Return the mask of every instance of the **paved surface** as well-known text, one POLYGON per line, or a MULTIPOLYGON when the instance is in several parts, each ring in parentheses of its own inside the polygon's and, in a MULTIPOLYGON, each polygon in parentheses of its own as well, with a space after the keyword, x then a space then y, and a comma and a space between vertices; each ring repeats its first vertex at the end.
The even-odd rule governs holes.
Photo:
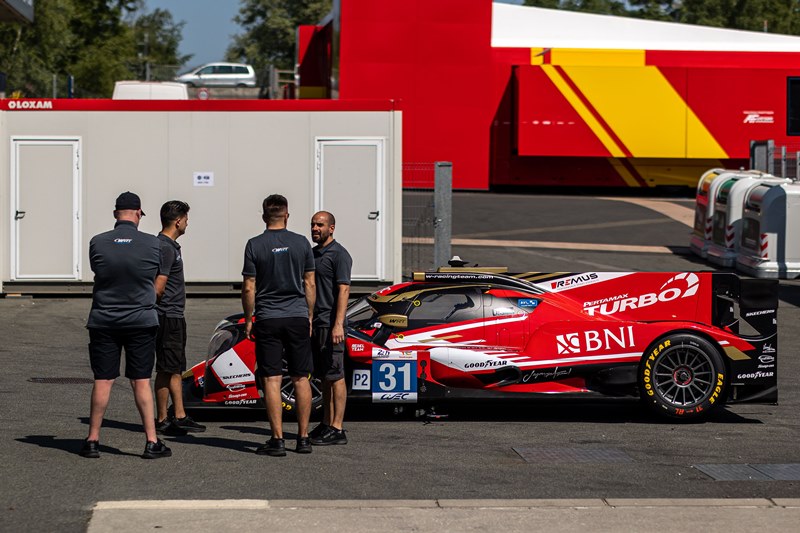
MULTIPOLYGON (((56 299, 7 298, 0 301, 0 363, 3 369, 0 385, 3 457, 0 467, 0 531, 127 531, 155 528, 176 531, 201 528, 241 530, 310 528, 319 523, 334 531, 417 530, 499 529, 520 530, 639 530, 653 526, 666 531, 709 529, 788 531, 787 524, 796 526, 800 481, 715 481, 695 466, 712 464, 793 465, 800 463, 800 385, 796 382, 800 372, 800 282, 781 282, 779 386, 780 405, 733 405, 705 424, 678 424, 655 420, 635 402, 621 401, 449 405, 449 419, 432 422, 353 405, 346 416, 350 442, 347 446, 317 447, 310 456, 264 457, 252 453, 268 436, 263 411, 206 414, 207 433, 168 440, 174 457, 155 461, 140 460, 144 442, 129 385, 118 379, 102 434, 100 460, 88 460, 75 455, 86 433, 90 384, 32 383, 31 378, 90 378, 84 325, 90 304, 88 298, 56 299), (184 513, 169 505, 159 511, 107 502, 202 501, 184 513), (254 508, 222 509, 217 500, 256 501, 254 508)), ((691 202, 653 199, 665 208, 656 210, 628 200, 542 196, 459 194, 454 198, 455 238, 666 247, 670 252, 605 251, 593 249, 456 246, 453 251, 469 261, 527 271, 644 270, 709 270, 711 266, 687 254, 689 228, 678 219, 691 202)), ((218 320, 240 308, 237 298, 193 298, 188 301, 189 364, 204 360, 208 338, 218 320)), ((288 421, 287 434, 297 427, 288 421)))
POLYGON ((465 500, 325 501, 291 500, 266 501, 250 500, 207 502, 163 502, 156 507, 150 502, 109 502, 97 505, 88 529, 89 533, 115 532, 124 533, 153 529, 191 533, 198 529, 223 531, 234 529, 239 532, 296 532, 320 528, 330 532, 405 531, 502 531, 507 533, 536 531, 559 532, 589 531, 610 532, 645 530, 651 527, 666 533, 693 533, 699 531, 724 531, 728 533, 748 533, 754 531, 795 531, 800 521, 800 499, 680 500, 565 499, 561 500, 465 500))

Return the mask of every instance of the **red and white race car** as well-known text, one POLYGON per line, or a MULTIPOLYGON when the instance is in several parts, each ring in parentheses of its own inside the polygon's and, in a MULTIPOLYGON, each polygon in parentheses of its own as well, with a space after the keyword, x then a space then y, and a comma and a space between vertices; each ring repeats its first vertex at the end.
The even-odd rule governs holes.
MULTIPOLYGON (((656 412, 673 418, 701 418, 730 401, 777 402, 777 280, 742 279, 731 273, 531 273, 512 275, 463 269, 415 274, 413 281, 390 286, 352 303, 348 309, 347 364, 348 396, 378 403, 416 403, 427 405, 453 399, 534 398, 542 395, 639 397, 656 412)), ((187 407, 257 405, 261 396, 255 381, 254 344, 244 338, 241 314, 222 321, 211 340, 208 359, 184 373, 184 397, 187 407)), ((284 408, 291 411, 295 403, 290 380, 284 381, 284 408)), ((321 401, 315 387, 315 403, 321 401)))

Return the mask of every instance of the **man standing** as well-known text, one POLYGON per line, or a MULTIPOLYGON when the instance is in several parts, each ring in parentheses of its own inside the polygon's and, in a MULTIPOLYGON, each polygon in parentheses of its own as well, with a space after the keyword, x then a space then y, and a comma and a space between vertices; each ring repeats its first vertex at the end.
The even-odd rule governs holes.
POLYGON ((184 313, 186 299, 185 292, 185 284, 181 248, 176 240, 187 231, 189 205, 181 201, 174 200, 166 202, 161 208, 160 215, 163 230, 158 235, 161 253, 161 272, 168 272, 167 275, 160 274, 156 279, 155 284, 158 301, 158 317, 159 327, 156 342, 156 432, 167 435, 184 435, 188 432, 203 432, 206 428, 187 416, 183 407, 181 373, 186 367, 185 347, 186 343, 186 324, 184 313), (174 409, 174 418, 168 417, 168 401, 171 396, 174 409))
POLYGON ((315 298, 314 260, 310 244, 305 237, 287 230, 288 202, 282 195, 274 194, 267 197, 262 204, 263 213, 262 218, 268 227, 264 233, 249 240, 245 248, 243 273, 242 302, 247 336, 255 342, 258 372, 265 394, 266 407, 272 435, 269 441, 257 449, 255 453, 276 456, 286 456, 282 427, 282 404, 281 400, 282 358, 284 350, 290 377, 294 385, 298 426, 296 453, 311 453, 312 449, 308 433, 308 425, 311 407, 311 390, 308 378, 313 369, 310 338, 315 298), (251 320, 255 310, 255 323, 251 320))
POLYGON ((79 454, 92 459, 99 457, 99 434, 115 378, 119 376, 121 351, 124 346, 126 362, 125 375, 130 379, 136 405, 141 417, 146 437, 146 445, 142 458, 149 459, 171 456, 171 450, 157 438, 153 416, 153 399, 150 381, 154 363, 155 345, 158 322, 154 281, 159 272, 160 245, 156 237, 138 231, 139 222, 144 215, 139 196, 127 191, 117 197, 114 214, 117 221, 113 230, 94 236, 91 241, 89 251, 91 267, 94 273, 93 299, 87 325, 90 337, 89 352, 94 381, 91 398, 89 433, 79 454))
POLYGON ((311 222, 311 237, 317 245, 313 249, 316 270, 317 296, 313 319, 312 349, 314 356, 315 375, 323 381, 323 421, 310 432, 312 445, 336 445, 347 444, 347 439, 343 426, 343 421, 347 395, 344 370, 344 360, 345 318, 351 279, 352 259, 346 249, 334 239, 335 217, 330 212, 320 211, 313 216, 311 222))

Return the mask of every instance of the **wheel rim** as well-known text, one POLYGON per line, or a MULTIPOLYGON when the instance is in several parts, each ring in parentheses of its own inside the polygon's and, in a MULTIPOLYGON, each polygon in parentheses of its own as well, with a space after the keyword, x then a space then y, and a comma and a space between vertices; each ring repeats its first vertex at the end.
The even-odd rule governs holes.
POLYGON ((666 402, 682 408, 698 405, 710 396, 714 388, 714 365, 709 355, 704 351, 694 346, 683 344, 665 349, 655 362, 653 383, 656 393, 666 402))
MULTIPOLYGON (((280 392, 282 400, 288 404, 295 405, 296 401, 295 387, 291 377, 284 373, 282 379, 280 392)), ((310 378, 309 382, 311 389, 312 396, 311 400, 312 406, 322 401, 322 393, 320 380, 316 378, 310 378)))

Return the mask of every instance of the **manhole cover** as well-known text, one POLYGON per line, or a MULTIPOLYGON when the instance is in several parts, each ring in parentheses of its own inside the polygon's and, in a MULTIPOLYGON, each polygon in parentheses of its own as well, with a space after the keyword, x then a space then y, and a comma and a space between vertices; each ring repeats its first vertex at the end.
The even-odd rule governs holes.
POLYGON ((93 378, 71 377, 31 377, 28 381, 33 383, 56 384, 93 384, 94 382, 93 378))
POLYGON ((633 462, 632 458, 624 452, 618 449, 610 448, 537 448, 513 447, 512 449, 525 461, 531 463, 628 463, 633 462))

